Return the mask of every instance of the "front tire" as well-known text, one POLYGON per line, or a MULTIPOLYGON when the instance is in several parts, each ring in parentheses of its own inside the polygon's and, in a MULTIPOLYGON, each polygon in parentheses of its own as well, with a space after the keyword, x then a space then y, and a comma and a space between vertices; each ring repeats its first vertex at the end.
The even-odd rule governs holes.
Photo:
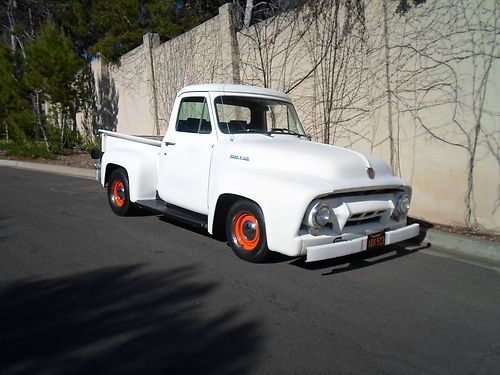
POLYGON ((232 249, 235 254, 242 259, 249 262, 256 263, 261 262, 267 258, 270 252, 267 246, 266 231, 264 217, 260 208, 257 204, 251 201, 243 200, 238 200, 231 208, 228 213, 226 220, 226 232, 227 238, 232 249))
POLYGON ((114 213, 120 216, 125 216, 131 213, 134 205, 130 202, 129 189, 129 183, 127 174, 125 170, 121 168, 113 170, 109 178, 107 187, 108 195, 108 201, 111 208, 114 213))

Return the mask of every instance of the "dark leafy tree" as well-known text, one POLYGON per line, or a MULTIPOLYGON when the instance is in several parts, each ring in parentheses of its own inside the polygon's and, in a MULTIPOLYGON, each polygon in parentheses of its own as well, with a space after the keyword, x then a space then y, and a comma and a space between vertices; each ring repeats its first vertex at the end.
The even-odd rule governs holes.
POLYGON ((69 123, 75 115, 76 108, 77 88, 76 81, 77 75, 84 65, 84 60, 76 54, 72 43, 69 38, 61 34, 54 23, 48 22, 41 30, 38 39, 26 45, 26 70, 25 81, 34 94, 34 99, 38 125, 48 146, 43 119, 41 115, 41 104, 44 99, 49 101, 53 105, 55 124, 59 126, 60 134, 59 148, 64 145, 64 135, 69 123))
POLYGON ((30 126, 33 122, 32 112, 30 110, 30 105, 26 97, 29 97, 21 82, 17 78, 14 73, 15 71, 14 58, 10 50, 4 44, 0 43, 0 132, 4 133, 4 137, 8 139, 10 138, 16 141, 24 142, 26 138, 30 138, 33 136, 30 126))
POLYGON ((425 3, 428 0, 399 0, 399 4, 398 4, 396 9, 396 13, 398 13, 401 15, 405 15, 413 6, 417 6, 425 3))
POLYGON ((83 56, 88 57, 97 53, 112 61, 117 61, 119 57, 142 43, 142 37, 145 33, 153 31, 159 34, 162 41, 168 40, 196 26, 216 14, 219 6, 228 1, 208 1, 194 0, 190 1, 170 0, 114 0, 105 2, 92 0, 71 0, 63 2, 50 0, 51 16, 56 24, 60 25, 74 42, 79 53, 83 56))

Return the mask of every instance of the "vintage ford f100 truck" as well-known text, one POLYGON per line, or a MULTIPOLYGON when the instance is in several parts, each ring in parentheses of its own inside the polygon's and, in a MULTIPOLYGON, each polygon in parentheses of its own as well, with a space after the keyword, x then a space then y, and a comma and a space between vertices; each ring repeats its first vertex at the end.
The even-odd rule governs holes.
POLYGON ((178 94, 174 103, 167 132, 162 140, 133 136, 102 130, 102 154, 99 180, 108 192, 108 199, 112 210, 119 215, 128 215, 135 207, 145 207, 165 215, 205 228, 215 237, 227 240, 235 254, 246 261, 261 262, 272 251, 291 256, 305 256, 308 262, 346 255, 405 240, 419 235, 419 224, 407 225, 407 216, 411 199, 411 187, 401 179, 392 175, 386 163, 379 159, 353 150, 311 141, 305 133, 289 96, 273 90, 241 85, 215 84, 186 86, 178 94))

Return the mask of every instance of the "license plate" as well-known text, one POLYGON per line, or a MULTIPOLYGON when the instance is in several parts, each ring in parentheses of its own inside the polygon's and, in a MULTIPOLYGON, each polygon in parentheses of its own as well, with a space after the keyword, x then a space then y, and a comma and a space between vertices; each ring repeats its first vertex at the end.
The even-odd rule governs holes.
POLYGON ((383 232, 379 232, 368 235, 367 244, 367 250, 384 246, 385 244, 385 233, 383 232))

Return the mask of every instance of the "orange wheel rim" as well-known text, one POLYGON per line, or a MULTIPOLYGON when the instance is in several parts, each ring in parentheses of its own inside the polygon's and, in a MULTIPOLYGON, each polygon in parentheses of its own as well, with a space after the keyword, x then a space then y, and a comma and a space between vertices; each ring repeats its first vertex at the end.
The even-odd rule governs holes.
POLYGON ((125 201, 125 186, 123 182, 119 180, 114 182, 112 190, 113 196, 113 200, 116 205, 116 206, 120 207, 124 205, 125 201))
POLYGON ((244 249, 249 251, 254 250, 259 242, 260 238, 260 230, 258 222, 255 216, 248 212, 241 212, 236 215, 233 220, 232 229, 234 236, 234 238, 240 247, 244 249))

